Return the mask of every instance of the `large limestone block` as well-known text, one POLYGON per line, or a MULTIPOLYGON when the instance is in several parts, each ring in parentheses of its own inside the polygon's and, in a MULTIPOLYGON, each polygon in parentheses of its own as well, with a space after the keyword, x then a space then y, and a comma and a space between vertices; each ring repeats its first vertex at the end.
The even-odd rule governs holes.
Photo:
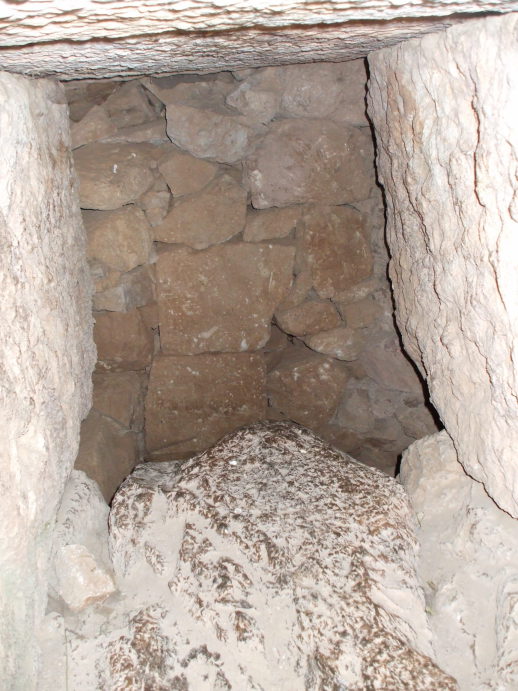
POLYGON ((108 546, 108 519, 109 509, 96 483, 80 470, 73 470, 65 487, 57 517, 53 535, 52 559, 49 582, 54 591, 66 604, 73 611, 77 612, 94 603, 103 601, 115 591, 108 546))
POLYGON ((230 435, 201 456, 184 464, 179 471, 174 464, 146 464, 139 467, 116 494, 110 517, 110 546, 119 583, 124 594, 123 617, 113 618, 81 641, 78 635, 71 673, 77 685, 88 667, 97 670, 101 688, 290 689, 356 688, 454 690, 457 685, 434 664, 422 593, 415 576, 416 550, 412 518, 404 492, 395 481, 333 449, 305 430, 289 423, 250 426, 230 435))
POLYGON ((370 276, 373 268, 373 261, 364 219, 360 213, 350 207, 335 207, 315 206, 304 214, 303 219, 304 227, 301 233, 299 251, 303 256, 307 267, 311 273, 313 285, 320 297, 340 299, 341 295, 370 276))
POLYGON ((86 259, 84 231, 80 217, 77 190, 70 153, 69 118, 62 87, 46 80, 35 81, 0 73, 1 170, 0 183, 0 413, 2 422, 0 462, 0 659, 0 689, 34 689, 38 676, 39 655, 35 635, 45 612, 51 534, 63 489, 77 453, 80 420, 88 413, 91 395, 91 372, 96 359, 92 337, 91 288, 86 259))
POLYGON ((285 350, 279 363, 268 373, 267 386, 269 404, 275 413, 305 425, 311 429, 315 429, 329 422, 333 416, 341 399, 348 377, 347 372, 341 363, 333 359, 313 352, 308 349, 289 348, 285 350))
MULTIPOLYGON (((250 27, 258 27, 271 43, 280 28, 294 27, 300 32, 308 31, 311 27, 318 26, 317 36, 321 37, 326 25, 338 25, 342 36, 347 36, 349 29, 346 23, 360 24, 362 34, 370 35, 364 24, 373 24, 372 32, 379 44, 379 34, 383 35, 383 25, 389 20, 425 17, 445 17, 453 12, 471 13, 517 9, 517 3, 511 0, 504 5, 493 0, 441 0, 437 3, 426 0, 402 0, 388 4, 383 0, 360 2, 356 0, 337 0, 331 4, 317 5, 311 0, 277 0, 265 6, 247 2, 228 6, 215 3, 211 0, 188 0, 179 5, 171 6, 169 0, 139 0, 131 2, 112 0, 101 5, 82 5, 72 8, 67 5, 57 5, 51 0, 31 0, 2 15, 0 25, 6 46, 20 46, 41 42, 80 41, 79 55, 88 52, 84 42, 91 39, 99 39, 105 43, 105 52, 112 60, 119 59, 118 70, 123 67, 120 61, 132 63, 127 55, 121 58, 120 50, 115 49, 121 41, 114 41, 114 53, 109 52, 110 45, 105 40, 138 37, 138 44, 146 40, 146 35, 161 34, 160 39, 150 36, 154 43, 159 44, 166 40, 168 34, 176 32, 187 35, 190 40, 196 43, 196 33, 201 33, 200 43, 210 42, 210 32, 224 35, 225 41, 236 48, 231 37, 236 35, 240 48, 244 47, 239 38, 250 27)), ((172 54, 168 64, 162 65, 162 72, 180 72, 175 62, 183 57, 172 54)), ((224 67, 220 55, 215 55, 217 69, 229 68, 240 60, 238 55, 224 67)), ((314 51, 306 51, 306 55, 314 56, 314 51)))
POLYGON ((151 364, 154 348, 152 332, 145 326, 138 309, 127 312, 103 312, 95 314, 94 339, 97 346, 98 356, 97 368, 101 370, 142 370, 151 364))
POLYGON ((195 194, 183 197, 174 203, 172 210, 164 219, 162 223, 154 228, 153 233, 155 240, 168 243, 183 243, 195 249, 205 249, 211 245, 224 242, 242 231, 245 223, 247 200, 247 191, 228 175, 222 175, 211 182, 202 190, 195 194))
POLYGON ((157 264, 157 286, 162 350, 167 353, 192 354, 204 352, 258 350, 268 341, 273 312, 291 286, 294 251, 293 247, 239 242, 216 246, 199 252, 183 247, 177 247, 160 255, 157 264))
POLYGON ((458 680, 461 691, 491 688, 518 689, 518 521, 499 509, 488 496, 482 485, 466 475, 458 460, 454 444, 445 431, 416 442, 404 453, 401 468, 401 479, 418 519, 417 536, 421 545, 418 574, 423 585, 439 664, 458 680))
POLYGON ((75 463, 75 469, 82 471, 98 485, 106 501, 110 502, 116 489, 132 470, 139 461, 139 454, 137 434, 128 430, 113 419, 92 410, 82 423, 79 450, 75 463))
POLYGON ((274 122, 254 152, 245 162, 245 178, 251 192, 253 206, 258 209, 302 203, 315 202, 326 204, 346 204, 368 198, 374 183, 372 140, 367 132, 348 126, 338 125, 330 121, 315 119, 286 119, 274 122))
POLYGON ((79 181, 80 206, 85 209, 113 210, 134 201, 152 185, 154 177, 150 169, 154 162, 148 145, 125 143, 103 143, 95 142, 74 150, 74 162, 79 181))
POLYGON ((113 211, 83 211, 83 220, 87 233, 88 246, 87 251, 89 259, 101 262, 111 268, 121 272, 126 272, 149 261, 152 247, 152 242, 149 224, 142 210, 133 205, 129 205, 113 211))
POLYGON ((187 356, 158 356, 153 362, 146 401, 146 444, 149 451, 161 451, 171 457, 188 455, 206 448, 226 433, 244 425, 264 418, 266 405, 265 386, 265 368, 262 356, 258 354, 232 353, 187 356))
POLYGON ((397 308, 396 315, 407 351, 427 377, 431 398, 459 453, 459 459, 469 474, 481 482, 498 505, 518 517, 518 355, 518 212, 515 174, 518 157, 518 74, 516 70, 518 14, 500 18, 486 18, 370 56, 369 109, 378 142, 378 169, 387 199, 387 237, 392 257, 390 271, 397 308))

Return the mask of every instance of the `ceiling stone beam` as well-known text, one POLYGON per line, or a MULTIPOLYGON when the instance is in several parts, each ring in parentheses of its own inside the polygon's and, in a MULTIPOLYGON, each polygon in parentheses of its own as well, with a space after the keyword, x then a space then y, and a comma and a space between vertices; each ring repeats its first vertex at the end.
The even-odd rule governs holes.
POLYGON ((457 13, 504 12, 518 9, 518 2, 512 0, 266 0, 0 0, 0 47, 13 46, 52 41, 126 38, 175 31, 224 31, 247 28, 271 29, 281 27, 326 24, 339 24, 352 21, 374 21, 424 17, 439 17, 457 13))
POLYGON ((130 78, 145 75, 162 75, 195 72, 199 73, 243 69, 278 64, 286 64, 319 61, 342 61, 364 57, 371 51, 434 31, 442 30, 462 20, 456 17, 439 20, 400 20, 388 22, 354 22, 336 26, 322 25, 273 30, 246 30, 223 32, 200 32, 185 34, 174 33, 123 39, 81 42, 63 41, 0 49, 0 69, 38 77, 54 77, 62 80, 112 78, 130 78))

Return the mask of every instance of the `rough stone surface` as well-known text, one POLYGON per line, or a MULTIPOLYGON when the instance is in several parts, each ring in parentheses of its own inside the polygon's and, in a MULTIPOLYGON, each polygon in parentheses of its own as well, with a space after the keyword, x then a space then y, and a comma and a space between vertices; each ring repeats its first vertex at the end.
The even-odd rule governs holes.
POLYGON ((201 191, 192 195, 184 197, 175 202, 173 208, 160 225, 154 228, 153 233, 155 239, 162 242, 171 243, 183 243, 195 249, 205 249, 211 245, 224 242, 242 231, 245 223, 247 196, 246 191, 228 175, 222 175, 211 182, 201 191))
POLYGON ((92 407, 101 414, 113 419, 128 429, 138 429, 142 427, 143 409, 143 380, 142 375, 136 372, 94 372, 93 377, 93 396, 92 407))
POLYGON ((337 327, 341 324, 340 316, 336 309, 330 301, 310 300, 299 305, 287 310, 276 312, 275 317, 277 323, 283 331, 289 334, 297 336, 302 336, 314 334, 337 327))
POLYGON ((402 351, 397 335, 393 333, 388 335, 384 334, 370 340, 361 355, 361 361, 367 375, 386 388, 404 391, 420 393, 423 387, 420 377, 412 363, 402 351))
POLYGON ((466 475, 458 460, 455 448, 448 434, 444 431, 416 442, 404 453, 401 468, 401 479, 417 517, 419 526, 417 533, 421 546, 418 574, 423 585, 439 664, 458 680, 461 691, 485 689, 513 689, 518 687, 518 522, 496 506, 485 492, 483 486, 466 475))
POLYGON ((5 0, 0 27, 3 38, 1 59, 4 69, 27 72, 39 76, 55 75, 68 79, 194 72, 205 72, 299 62, 324 61, 337 62, 363 57, 371 51, 431 31, 440 30, 462 19, 453 13, 518 10, 517 2, 494 0, 461 2, 449 0, 392 3, 350 0, 316 5, 312 2, 279 2, 274 5, 243 3, 222 7, 219 3, 194 1, 173 7, 164 1, 144 0, 138 3, 107 3, 82 6, 71 11, 69 5, 57 7, 48 0, 27 0, 14 6, 5 0))
POLYGON ((109 95, 104 104, 104 107, 111 118, 115 120, 118 128, 122 128, 140 125, 146 123, 155 119, 157 114, 146 96, 145 92, 140 85, 136 82, 129 81, 121 84, 109 95))
POLYGON ((126 144, 100 143, 96 142, 76 149, 74 153, 74 162, 79 181, 80 206, 84 209, 112 210, 134 201, 153 184, 153 176, 150 169, 151 163, 148 146, 140 144, 126 144))
POLYGON ((74 469, 84 471, 86 475, 97 483, 106 501, 110 502, 115 491, 123 480, 133 469, 139 461, 139 454, 137 434, 128 430, 114 420, 92 410, 81 426, 81 436, 79 450, 74 469))
POLYGON ((150 330, 145 327, 139 312, 136 308, 128 313, 116 312, 103 312, 95 314, 94 339, 97 346, 98 356, 97 368, 101 369, 114 370, 141 370, 150 365, 153 353, 153 338, 150 330))
POLYGON ((131 271, 121 275, 120 280, 117 284, 101 292, 97 292, 93 298, 93 309, 99 311, 103 310, 127 312, 139 307, 145 306, 155 300, 155 276, 154 267, 148 265, 140 266, 131 271))
POLYGON ((342 303, 338 302, 338 308, 348 327, 353 329, 364 328, 369 326, 382 314, 383 310, 377 301, 371 295, 352 303, 342 303))
POLYGON ((312 202, 327 204, 344 204, 368 198, 373 184, 371 159, 375 156, 372 152, 372 141, 369 135, 358 129, 319 119, 286 119, 273 122, 267 134, 245 164, 245 177, 251 192, 253 206, 258 209, 312 202))
POLYGON ((159 170, 167 183, 174 197, 182 196, 188 194, 192 194, 199 191, 208 184, 217 173, 217 166, 211 162, 203 160, 179 151, 175 151, 170 154, 163 160, 159 164, 159 170))
POLYGON ((51 530, 63 490, 77 452, 80 421, 89 410, 91 391, 90 375, 95 359, 90 302, 91 287, 85 257, 85 239, 79 211, 76 183, 72 171, 68 115, 61 86, 45 81, 32 82, 22 77, 0 74, 0 119, 2 132, 0 198, 0 329, 2 334, 0 345, 2 443, 0 481, 2 516, 0 534, 0 688, 32 689, 36 683, 38 660, 35 633, 42 621, 46 599, 48 562, 51 544, 51 530))
POLYGON ((103 107, 99 106, 93 106, 84 116, 80 121, 71 125, 72 149, 109 137, 116 132, 116 126, 111 120, 103 107))
POLYGON ((258 212, 252 209, 247 215, 245 228, 243 234, 244 241, 257 242, 265 240, 286 237, 295 229, 300 216, 300 210, 296 207, 291 208, 277 209, 269 209, 258 212))
POLYGON ((370 59, 369 108, 378 143, 378 171, 386 192, 388 241, 392 256, 390 272, 395 293, 398 321, 408 352, 427 376, 431 398, 457 448, 460 461, 471 476, 482 482, 497 505, 518 517, 518 406, 518 357, 516 351, 518 340, 518 210, 515 177, 518 154, 518 133, 516 126, 518 75, 516 71, 518 14, 501 17, 486 18, 373 55, 370 59))
POLYGON ((108 519, 109 509, 96 483, 79 470, 73 470, 65 487, 58 513, 53 535, 52 559, 49 582, 50 586, 72 611, 79 611, 96 602, 101 602, 115 591, 108 548, 108 519))
POLYGON ((150 227, 143 212, 134 206, 129 205, 120 209, 109 211, 83 211, 83 219, 87 233, 87 252, 90 259, 99 261, 111 268, 121 272, 125 272, 149 261, 152 245, 150 227))
POLYGON ((152 366, 146 404, 146 444, 149 451, 160 451, 171 458, 184 457, 205 449, 225 434, 241 426, 264 418, 266 405, 265 386, 265 367, 261 356, 257 354, 233 353, 188 356, 162 356, 155 358, 152 366))
POLYGON ((116 616, 85 617, 66 622, 73 688, 87 687, 91 678, 102 688, 285 689, 356 688, 454 690, 456 684, 434 664, 422 593, 415 576, 416 548, 409 508, 402 488, 394 481, 353 461, 297 426, 277 423, 242 429, 178 469, 175 464, 147 464, 139 467, 116 494, 110 517, 110 543, 121 593, 116 616))
POLYGON ((269 338, 270 324, 275 308, 287 292, 291 283, 294 251, 292 247, 282 247, 264 244, 232 243, 213 247, 199 253, 180 246, 160 255, 157 262, 158 300, 161 325, 161 341, 164 352, 190 354, 214 351, 234 351, 255 350, 261 348, 269 338))
POLYGON ((162 177, 158 176, 151 187, 138 199, 136 203, 144 212, 149 223, 153 227, 160 224, 168 213, 171 197, 170 191, 165 181, 162 177))
POLYGON ((366 77, 364 61, 357 60, 339 63, 315 63, 303 65, 288 65, 280 67, 269 67, 262 70, 255 70, 241 82, 237 89, 227 97, 226 101, 249 118, 262 123, 268 122, 276 116, 296 118, 325 118, 357 126, 368 126, 365 110, 365 87, 366 77))
POLYGON ((351 208, 329 207, 316 206, 303 215, 304 229, 301 234, 301 244, 313 281, 313 286, 321 298, 339 298, 342 293, 370 276, 373 266, 372 254, 366 234, 365 224, 361 214, 351 208))
POLYGON ((361 331, 356 330, 346 327, 339 327, 328 331, 323 331, 303 339, 306 345, 317 352, 334 357, 340 360, 349 361, 356 360, 359 356, 363 349, 365 336, 361 331))
POLYGON ((269 372, 267 382, 269 405, 284 417, 316 429, 330 420, 335 412, 341 398, 348 376, 342 364, 331 358, 320 355, 306 349, 291 348, 284 351, 281 362, 269 372))

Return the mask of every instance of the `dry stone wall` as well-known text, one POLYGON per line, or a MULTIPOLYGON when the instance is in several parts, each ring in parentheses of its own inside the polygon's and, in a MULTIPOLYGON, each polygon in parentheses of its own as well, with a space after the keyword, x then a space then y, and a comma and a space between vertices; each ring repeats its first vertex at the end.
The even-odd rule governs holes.
POLYGON ((78 467, 93 474, 109 497, 143 451, 152 459, 184 458, 200 451, 234 428, 264 418, 293 419, 360 459, 393 472, 397 456, 413 440, 437 428, 427 409, 419 377, 402 353, 393 323, 390 289, 387 282, 382 199, 375 181, 372 140, 365 112, 365 69, 362 60, 347 63, 298 65, 197 76, 179 76, 118 83, 71 82, 67 85, 90 264, 94 282, 95 336, 100 357, 95 377, 94 408, 86 424, 78 467), (130 399, 133 413, 122 418, 122 398, 130 399), (146 388, 145 440, 143 444, 142 401, 146 388))
POLYGON ((70 153, 69 123, 64 92, 60 85, 43 80, 37 82, 3 73, 0 77, 1 178, 0 183, 0 372, 0 406, 2 425, 0 459, 0 689, 34 689, 38 675, 39 651, 34 637, 45 612, 52 530, 61 497, 77 453, 80 421, 87 414, 91 400, 91 373, 96 358, 93 344, 89 277, 85 257, 84 233, 78 208, 76 183, 70 153))

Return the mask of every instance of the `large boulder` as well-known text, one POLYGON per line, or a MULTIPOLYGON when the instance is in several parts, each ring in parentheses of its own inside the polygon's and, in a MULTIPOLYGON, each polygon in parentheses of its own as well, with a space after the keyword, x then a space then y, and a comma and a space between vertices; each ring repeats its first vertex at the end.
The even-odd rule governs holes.
POLYGON ((480 481, 501 508, 518 518, 518 356, 518 282, 518 212, 516 178, 518 155, 517 103, 518 73, 516 69, 518 18, 517 14, 503 17, 489 17, 370 55, 369 110, 377 136, 378 172, 385 189, 387 208, 387 240, 391 254, 390 273, 397 308, 396 315, 406 350, 427 378, 431 399, 454 442, 459 458, 469 475, 480 481))
POLYGON ((401 467, 401 479, 418 519, 417 535, 421 546, 421 557, 418 564, 418 574, 424 587, 431 627, 435 635, 437 658, 442 667, 457 678, 462 691, 491 688, 509 690, 518 688, 518 522, 495 505, 481 485, 466 474, 458 460, 456 449, 446 430, 413 443, 403 455, 401 467))
POLYGON ((455 690, 457 684, 434 664, 423 596, 415 575, 416 549, 412 519, 404 492, 395 481, 354 461, 294 424, 261 424, 232 433, 205 453, 178 467, 174 464, 145 464, 134 471, 114 498, 110 519, 110 547, 121 596, 111 614, 70 631, 70 687, 77 688, 89 678, 100 688, 199 689, 411 689, 455 690))

